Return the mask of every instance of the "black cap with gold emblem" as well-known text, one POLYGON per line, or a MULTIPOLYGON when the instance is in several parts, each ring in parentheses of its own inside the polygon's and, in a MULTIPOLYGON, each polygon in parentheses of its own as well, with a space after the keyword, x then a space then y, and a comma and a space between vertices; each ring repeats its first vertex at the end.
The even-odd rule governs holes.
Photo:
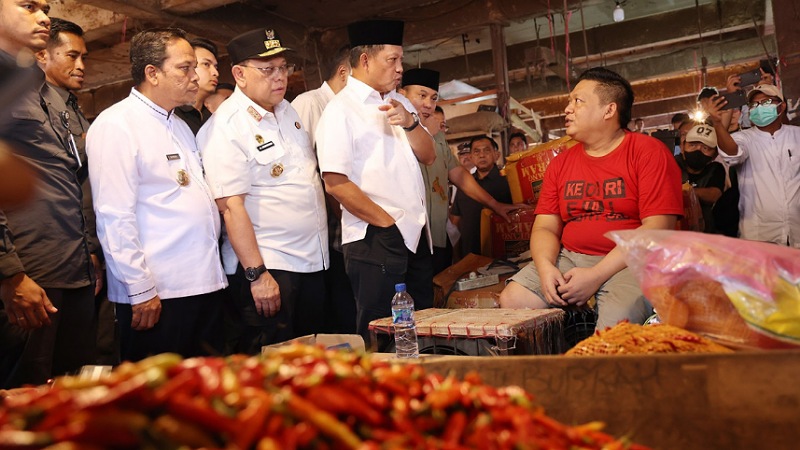
POLYGON ((293 50, 289 48, 284 47, 277 33, 272 29, 257 29, 239 35, 235 37, 227 44, 227 48, 232 64, 236 65, 248 59, 271 57, 283 52, 293 50))
POLYGON ((348 25, 348 33, 351 47, 369 45, 394 45, 403 46, 403 40, 404 22, 396 20, 367 20, 348 25))

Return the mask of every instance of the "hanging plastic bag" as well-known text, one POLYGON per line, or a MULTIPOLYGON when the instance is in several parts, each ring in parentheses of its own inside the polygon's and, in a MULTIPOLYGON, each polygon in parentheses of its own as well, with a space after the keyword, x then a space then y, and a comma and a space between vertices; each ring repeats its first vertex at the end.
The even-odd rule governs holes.
POLYGON ((638 278, 645 296, 651 301, 663 322, 705 335, 722 343, 733 347, 794 348, 800 345, 800 250, 772 244, 693 232, 664 230, 626 230, 606 233, 623 252, 628 266, 638 278))

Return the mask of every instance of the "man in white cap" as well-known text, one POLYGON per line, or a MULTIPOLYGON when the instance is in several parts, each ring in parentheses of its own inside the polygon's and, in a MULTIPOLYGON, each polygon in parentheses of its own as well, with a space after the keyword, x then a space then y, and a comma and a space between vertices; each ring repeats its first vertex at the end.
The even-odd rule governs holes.
POLYGON ((715 232, 714 217, 712 213, 712 208, 716 201, 720 198, 725 187, 725 167, 714 159, 718 156, 716 132, 713 127, 706 124, 699 124, 692 127, 681 141, 681 154, 676 156, 676 160, 681 170, 683 183, 690 183, 700 203, 704 221, 704 231, 710 233, 715 232))
POLYGON ((421 123, 415 109, 407 99, 394 91, 402 79, 402 49, 403 22, 388 20, 375 20, 351 24, 348 28, 352 48, 350 61, 353 73, 346 87, 333 98, 323 113, 315 133, 321 170, 328 192, 342 204, 342 241, 346 267, 356 299, 358 333, 369 339, 369 321, 391 315, 390 305, 396 283, 406 283, 417 309, 433 306, 433 293, 430 236, 426 214, 424 184, 418 163, 431 164, 435 159, 434 142, 421 123))
POLYGON ((717 134, 718 144, 723 156, 730 166, 737 166, 740 195, 739 204, 740 219, 739 224, 740 237, 745 239, 771 242, 800 249, 800 127, 783 124, 787 109, 783 94, 777 86, 769 84, 761 84, 748 93, 749 117, 755 127, 731 134, 727 131, 731 118, 731 110, 725 110, 726 100, 719 96, 704 100, 703 105, 707 112, 717 134))
POLYGON ((325 291, 323 271, 329 264, 326 215, 323 191, 310 138, 294 108, 284 98, 288 80, 294 68, 285 57, 286 49, 274 29, 258 29, 237 36, 227 46, 236 85, 234 92, 216 111, 198 134, 197 139, 210 188, 224 219, 227 234, 223 242, 223 260, 230 282, 234 308, 227 310, 242 326, 227 327, 227 350, 252 354, 259 353, 262 346, 321 331, 324 323, 323 302, 325 291))

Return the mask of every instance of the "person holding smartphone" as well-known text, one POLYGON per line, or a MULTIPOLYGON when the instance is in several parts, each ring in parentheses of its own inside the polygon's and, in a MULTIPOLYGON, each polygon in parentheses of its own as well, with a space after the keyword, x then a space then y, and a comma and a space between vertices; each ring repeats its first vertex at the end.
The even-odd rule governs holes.
POLYGON ((726 100, 720 96, 704 99, 702 103, 717 134, 719 150, 727 163, 738 168, 738 179, 740 195, 739 204, 740 219, 739 224, 740 238, 769 242, 800 248, 800 148, 800 127, 784 124, 787 107, 783 94, 778 87, 770 84, 763 84, 755 87, 748 95, 749 117, 755 127, 732 134, 728 132, 732 112, 726 108, 726 100))

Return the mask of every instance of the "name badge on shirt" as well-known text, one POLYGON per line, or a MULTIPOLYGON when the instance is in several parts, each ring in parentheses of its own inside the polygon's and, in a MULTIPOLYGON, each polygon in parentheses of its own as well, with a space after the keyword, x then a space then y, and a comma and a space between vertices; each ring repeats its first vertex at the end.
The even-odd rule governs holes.
POLYGON ((166 157, 168 161, 171 161, 180 160, 181 158, 179 154, 167 154, 166 157))
POLYGON ((269 141, 257 146, 258 151, 262 151, 266 150, 275 146, 274 142, 273 141, 269 141))

